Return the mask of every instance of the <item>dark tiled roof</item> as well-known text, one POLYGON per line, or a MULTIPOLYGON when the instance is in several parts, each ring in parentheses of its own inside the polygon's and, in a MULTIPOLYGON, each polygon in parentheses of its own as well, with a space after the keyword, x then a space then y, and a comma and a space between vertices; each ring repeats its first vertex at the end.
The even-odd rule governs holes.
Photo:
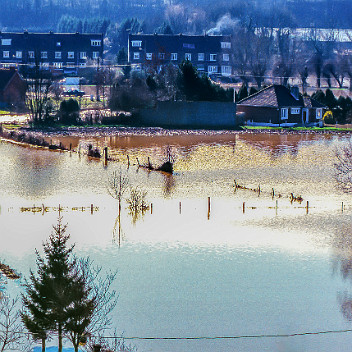
POLYGON ((11 69, 0 69, 0 91, 4 90, 5 88, 12 78, 16 73, 16 71, 11 69))
POLYGON ((326 106, 315 100, 309 97, 305 97, 307 96, 303 97, 304 101, 305 107, 310 108, 326 108, 326 106))
POLYGON ((90 51, 91 47, 91 39, 103 40, 102 34, 58 33, 27 33, 29 32, 18 33, 0 32, 0 39, 11 39, 11 46, 0 46, 1 50, 9 50, 13 49, 22 50, 34 50, 58 51, 62 50, 67 51, 76 51, 77 49, 90 51), (57 43, 61 43, 58 47, 57 43))
POLYGON ((221 51, 221 41, 230 42, 232 37, 228 36, 214 36, 204 35, 206 36, 196 35, 192 36, 188 35, 181 35, 139 34, 129 36, 130 41, 135 40, 142 40, 142 47, 145 52, 165 52, 169 53, 174 52, 187 52, 191 53, 194 52, 212 52, 217 53, 221 51))
POLYGON ((284 86, 280 85, 272 85, 240 101, 237 105, 267 107, 279 108, 284 107, 293 107, 322 108, 325 106, 314 100, 309 97, 303 97, 300 93, 298 100, 292 95, 290 89, 284 86))

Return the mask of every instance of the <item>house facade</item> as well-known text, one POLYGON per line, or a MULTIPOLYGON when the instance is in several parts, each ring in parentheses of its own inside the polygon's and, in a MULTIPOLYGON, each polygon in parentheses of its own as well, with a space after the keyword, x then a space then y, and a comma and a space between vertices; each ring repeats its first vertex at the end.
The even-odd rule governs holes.
POLYGON ((199 72, 203 72, 209 75, 231 76, 233 72, 232 45, 231 36, 189 35, 135 34, 130 34, 128 42, 128 60, 131 65, 138 69, 149 70, 147 69, 159 70, 163 65, 172 64, 177 65, 183 61, 188 60, 196 67, 199 72))
POLYGON ((2 67, 8 67, 12 66, 16 67, 27 66, 34 66, 37 61, 43 69, 57 70, 66 72, 75 71, 81 67, 86 67, 89 60, 103 61, 103 34, 57 33, 30 33, 26 31, 22 33, 10 33, 0 32, 0 63, 2 67))
POLYGON ((237 103, 237 112, 241 114, 246 123, 250 125, 265 125, 269 126, 278 125, 282 126, 305 125, 317 125, 322 123, 324 111, 327 108, 322 104, 309 97, 302 96, 299 92, 297 87, 288 88, 282 85, 271 85, 237 103))
POLYGON ((24 107, 25 103, 26 87, 27 87, 26 83, 15 68, 10 68, 6 69, 0 69, 0 106, 4 107, 13 105, 20 108, 24 107))

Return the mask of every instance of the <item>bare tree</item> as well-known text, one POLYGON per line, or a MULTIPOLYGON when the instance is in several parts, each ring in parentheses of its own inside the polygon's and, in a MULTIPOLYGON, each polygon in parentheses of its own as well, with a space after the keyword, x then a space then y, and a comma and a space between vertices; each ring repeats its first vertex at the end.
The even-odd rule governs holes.
POLYGON ((114 234, 117 225, 118 223, 118 237, 119 243, 120 245, 121 235, 121 216, 122 200, 124 195, 128 188, 129 182, 128 177, 122 173, 122 170, 118 171, 120 172, 114 171, 108 180, 108 184, 107 186, 108 192, 112 197, 118 201, 118 215, 116 219, 114 229, 114 234))
POLYGON ((22 337, 20 333, 23 329, 21 322, 20 313, 18 309, 18 299, 11 299, 5 295, 1 295, 0 300, 0 352, 10 349, 17 349, 22 337))
POLYGON ((337 160, 334 165, 335 169, 335 178, 337 182, 339 187, 345 192, 352 192, 352 142, 350 142, 344 146, 339 148, 336 152, 336 158, 337 160))
POLYGON ((250 69, 254 79, 256 82, 259 89, 261 88, 263 81, 264 83, 265 74, 268 69, 269 64, 272 56, 273 38, 273 30, 265 28, 259 28, 255 34, 250 42, 251 46, 250 59, 250 69))
POLYGON ((144 214, 149 208, 149 207, 146 201, 147 191, 145 191, 137 187, 131 188, 130 195, 130 196, 127 200, 128 205, 132 219, 133 223, 135 223, 138 219, 140 215, 144 215, 144 214))
POLYGON ((26 103, 30 111, 33 124, 40 123, 44 122, 47 117, 48 119, 48 113, 47 106, 49 98, 49 92, 52 82, 48 75, 46 74, 40 66, 39 60, 40 59, 36 58, 36 63, 34 68, 33 73, 27 81, 27 90, 26 103))
MULTIPOLYGON (((102 335, 111 327, 111 318, 110 314, 115 307, 117 302, 117 298, 116 291, 111 289, 117 273, 109 273, 104 276, 101 275, 102 269, 100 266, 94 266, 92 261, 88 258, 83 258, 78 260, 76 266, 76 276, 80 279, 87 294, 83 300, 92 302, 91 312, 88 318, 81 314, 74 315, 66 325, 67 329, 67 336, 74 346, 76 352, 78 350, 79 344, 83 343, 89 338, 102 335)), ((79 308, 84 305, 81 297, 78 302, 74 302, 73 309, 77 309, 78 314, 83 309, 79 308)))

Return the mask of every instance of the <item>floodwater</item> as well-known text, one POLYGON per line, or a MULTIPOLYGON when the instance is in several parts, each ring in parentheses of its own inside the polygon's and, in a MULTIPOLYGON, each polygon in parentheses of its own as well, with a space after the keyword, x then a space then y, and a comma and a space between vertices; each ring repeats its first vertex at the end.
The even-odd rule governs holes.
MULTIPOLYGON (((352 332, 296 336, 273 336, 313 332, 352 329, 352 303, 352 232, 351 228, 352 196, 337 190, 334 177, 335 150, 348 141, 349 137, 306 134, 246 134, 224 133, 184 135, 173 133, 166 135, 85 138, 62 137, 60 141, 77 149, 91 143, 100 147, 109 146, 111 155, 117 160, 104 165, 103 161, 89 160, 83 154, 30 149, 0 142, 0 234, 1 242, 0 259, 27 277, 30 268, 35 269, 35 248, 39 249, 58 219, 58 205, 79 256, 89 256, 106 270, 118 270, 114 285, 119 295, 118 303, 112 317, 118 333, 128 337, 234 337, 238 338, 155 340, 132 339, 125 341, 141 351, 172 352, 207 351, 348 351, 352 340, 352 332), (131 216, 124 200, 120 228, 116 224, 118 206, 107 190, 108 179, 115 170, 128 176, 130 185, 147 191, 147 200, 151 207, 136 219, 131 216), (171 176, 136 167, 136 159, 147 164, 147 157, 157 167, 165 158, 168 149, 174 160, 175 174, 171 176), (303 198, 303 202, 290 201, 290 193, 303 198), (234 189, 234 180, 240 185, 254 190, 234 189), (30 211, 35 205, 37 212, 30 211)), ((21 291, 21 280, 8 283, 7 291, 13 295, 21 291)))

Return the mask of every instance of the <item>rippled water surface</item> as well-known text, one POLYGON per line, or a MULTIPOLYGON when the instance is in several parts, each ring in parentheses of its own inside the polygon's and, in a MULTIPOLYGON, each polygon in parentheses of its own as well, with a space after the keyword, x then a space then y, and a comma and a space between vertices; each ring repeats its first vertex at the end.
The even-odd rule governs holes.
MULTIPOLYGON (((40 249, 57 220, 59 203, 77 252, 81 255, 88 255, 105 268, 119 271, 115 285, 120 297, 113 319, 118 331, 128 337, 196 337, 270 335, 348 329, 352 327, 347 319, 351 288, 352 238, 351 230, 352 196, 338 191, 333 177, 336 148, 346 143, 348 137, 313 135, 248 134, 218 133, 214 134, 88 138, 61 137, 60 142, 77 150, 90 143, 101 147, 109 146, 110 155, 117 160, 106 165, 102 161, 90 160, 84 155, 30 149, 0 142, 0 234, 1 242, 0 259, 26 276, 30 267, 35 269, 34 248, 40 249), (123 205, 120 233, 116 227, 117 203, 107 192, 107 181, 112 172, 121 170, 127 175, 131 186, 139 186, 148 192, 147 200, 153 207, 135 221, 130 215, 125 201, 123 205), (147 163, 148 155, 153 164, 158 166, 165 159, 168 146, 174 159, 175 174, 171 176, 137 167, 136 162, 147 163), (304 199, 301 203, 289 201, 291 193, 304 199), (46 212, 30 212, 32 206, 48 208, 46 212), (240 185, 254 190, 234 189, 234 180, 240 185), (127 154, 131 163, 128 168, 127 154)), ((348 351, 351 343, 352 333, 275 337, 205 340, 129 340, 141 351, 348 351)), ((22 290, 19 282, 10 284, 8 290, 13 293, 22 290)))

